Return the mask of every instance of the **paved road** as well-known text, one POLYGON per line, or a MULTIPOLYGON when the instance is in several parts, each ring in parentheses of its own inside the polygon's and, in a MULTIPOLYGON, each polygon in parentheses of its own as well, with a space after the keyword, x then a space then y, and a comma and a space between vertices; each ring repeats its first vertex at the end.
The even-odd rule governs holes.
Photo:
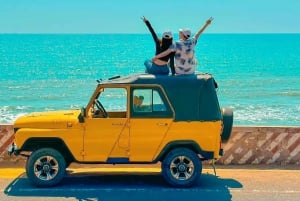
POLYGON ((300 201, 300 170, 278 170, 274 169, 270 170, 246 169, 217 169, 217 176, 215 176, 212 169, 204 169, 201 177, 197 185, 191 188, 183 189, 174 188, 167 186, 160 174, 158 168, 150 168, 145 176, 138 172, 145 170, 142 168, 133 169, 133 172, 128 169, 114 169, 115 173, 106 173, 112 170, 108 168, 77 169, 70 169, 67 174, 62 183, 58 186, 50 188, 37 188, 31 185, 26 176, 23 168, 2 168, 0 171, 0 186, 1 190, 0 201, 27 201, 44 200, 59 201, 64 200, 99 201, 116 201, 120 200, 124 201, 128 200, 133 201, 149 200, 170 201, 184 200, 225 201, 233 200, 252 201, 268 200, 277 201, 300 201))

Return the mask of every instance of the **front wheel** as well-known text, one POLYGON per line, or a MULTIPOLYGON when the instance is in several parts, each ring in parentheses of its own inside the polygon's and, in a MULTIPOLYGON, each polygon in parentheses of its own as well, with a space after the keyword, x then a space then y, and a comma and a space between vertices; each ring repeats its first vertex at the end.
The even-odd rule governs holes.
POLYGON ((169 152, 166 156, 162 162, 162 174, 164 178, 171 186, 178 187, 187 187, 191 186, 196 183, 201 174, 202 170, 202 164, 197 154, 191 150, 186 148, 178 148, 169 152))
POLYGON ((66 163, 64 158, 63 157, 59 152, 54 149, 50 148, 44 148, 36 151, 32 153, 30 157, 27 159, 26 170, 27 176, 31 181, 34 185, 44 187, 49 186, 53 186, 59 183, 63 178, 65 174, 66 167, 66 163))

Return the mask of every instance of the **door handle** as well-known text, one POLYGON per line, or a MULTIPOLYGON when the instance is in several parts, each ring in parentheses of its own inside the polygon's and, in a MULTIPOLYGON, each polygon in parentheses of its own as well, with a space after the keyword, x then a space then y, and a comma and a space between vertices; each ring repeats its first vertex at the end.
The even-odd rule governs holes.
POLYGON ((115 126, 120 126, 124 124, 120 122, 119 122, 113 122, 112 125, 115 126))
POLYGON ((157 123, 158 126, 167 126, 169 124, 167 123, 157 123))

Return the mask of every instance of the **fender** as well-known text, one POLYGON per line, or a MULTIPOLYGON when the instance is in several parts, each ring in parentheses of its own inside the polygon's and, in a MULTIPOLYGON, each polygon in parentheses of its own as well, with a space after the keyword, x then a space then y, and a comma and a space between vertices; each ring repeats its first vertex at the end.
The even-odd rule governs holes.
POLYGON ((154 161, 157 162, 163 160, 163 159, 168 152, 175 148, 182 147, 187 148, 202 156, 201 160, 206 160, 213 159, 214 154, 213 152, 209 152, 203 151, 199 145, 194 141, 190 140, 185 140, 183 141, 174 141, 170 142, 161 150, 160 154, 156 157, 154 161))

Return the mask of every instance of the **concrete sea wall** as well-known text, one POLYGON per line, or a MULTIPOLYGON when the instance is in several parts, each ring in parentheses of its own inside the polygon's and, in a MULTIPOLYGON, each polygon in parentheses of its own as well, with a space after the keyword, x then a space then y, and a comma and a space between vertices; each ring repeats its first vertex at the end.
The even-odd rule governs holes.
MULTIPOLYGON (((277 164, 284 165, 291 164, 300 165, 300 127, 255 127, 237 126, 232 128, 232 134, 230 139, 227 143, 223 144, 224 152, 225 153, 217 162, 217 164, 231 165, 240 164, 277 164)), ((9 157, 7 153, 7 149, 13 140, 13 125, 0 125, 0 161, 21 160, 15 157, 9 157)))
POLYGON ((289 164, 295 164, 300 165, 300 127, 234 127, 232 131, 231 138, 224 146, 225 155, 218 160, 218 163, 223 164, 278 164, 282 165, 289 164))

